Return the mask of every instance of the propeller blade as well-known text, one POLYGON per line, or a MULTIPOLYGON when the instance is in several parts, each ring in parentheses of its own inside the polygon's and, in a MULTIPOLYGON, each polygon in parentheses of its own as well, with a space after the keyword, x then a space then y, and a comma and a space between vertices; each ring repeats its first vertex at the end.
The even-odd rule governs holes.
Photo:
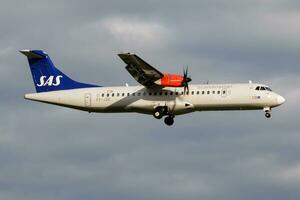
POLYGON ((187 94, 185 93, 190 91, 189 90, 188 82, 190 82, 193 80, 189 77, 188 76, 188 66, 187 64, 186 68, 183 69, 183 80, 182 84, 184 88, 184 94, 187 94))

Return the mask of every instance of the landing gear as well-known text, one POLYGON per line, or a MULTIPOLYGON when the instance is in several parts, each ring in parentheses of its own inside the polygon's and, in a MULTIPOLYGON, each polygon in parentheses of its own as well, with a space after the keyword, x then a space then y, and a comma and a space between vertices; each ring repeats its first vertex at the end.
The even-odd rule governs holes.
POLYGON ((166 113, 167 115, 167 108, 165 107, 158 107, 156 108, 155 109, 153 115, 156 119, 161 119, 166 113))
POLYGON ((154 109, 153 115, 156 119, 160 119, 164 116, 167 115, 164 120, 165 124, 169 126, 173 125, 174 123, 174 121, 175 115, 170 112, 167 106, 159 106, 154 109))
POLYGON ((153 116, 157 119, 161 119, 163 116, 163 114, 161 110, 156 110, 155 112, 154 110, 153 116))
POLYGON ((271 118, 271 108, 269 107, 265 107, 267 108, 264 108, 265 114, 266 119, 267 118, 271 118))
POLYGON ((174 117, 176 116, 172 115, 167 116, 164 120, 165 124, 169 126, 173 125, 174 123, 174 117))
POLYGON ((270 118, 271 117, 271 113, 270 112, 266 112, 265 115, 266 118, 270 118))

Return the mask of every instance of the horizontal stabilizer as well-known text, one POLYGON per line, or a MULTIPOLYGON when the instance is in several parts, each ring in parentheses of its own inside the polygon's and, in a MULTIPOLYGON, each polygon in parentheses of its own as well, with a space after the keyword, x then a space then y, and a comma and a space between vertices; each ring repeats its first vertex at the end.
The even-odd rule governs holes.
POLYGON ((28 59, 42 59, 47 57, 47 53, 39 50, 20 50, 21 53, 25 55, 28 59))

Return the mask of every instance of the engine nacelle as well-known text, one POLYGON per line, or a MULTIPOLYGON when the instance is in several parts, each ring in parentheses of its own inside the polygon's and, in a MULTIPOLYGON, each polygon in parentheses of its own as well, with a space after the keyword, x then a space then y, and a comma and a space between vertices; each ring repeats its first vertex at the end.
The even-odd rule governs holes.
POLYGON ((158 84, 163 86, 166 87, 183 87, 184 79, 185 78, 181 75, 173 74, 164 74, 164 76, 157 82, 159 82, 158 84))

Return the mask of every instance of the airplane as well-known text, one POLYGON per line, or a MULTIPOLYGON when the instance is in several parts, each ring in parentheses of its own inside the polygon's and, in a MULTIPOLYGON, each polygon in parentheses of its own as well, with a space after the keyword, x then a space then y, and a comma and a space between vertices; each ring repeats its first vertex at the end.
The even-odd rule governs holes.
POLYGON ((176 74, 163 74, 136 55, 132 53, 121 53, 117 55, 126 63, 126 69, 141 86, 133 86, 105 87, 92 84, 82 83, 73 80, 58 69, 52 62, 48 54, 41 50, 21 50, 20 52, 27 57, 36 91, 37 93, 25 94, 24 99, 31 100, 90 112, 101 113, 115 113, 132 112, 153 115, 156 119, 160 119, 165 116, 164 120, 165 124, 169 126, 173 125, 175 116, 189 113, 197 111, 215 111, 238 110, 264 110, 266 119, 271 117, 271 109, 284 103, 285 99, 274 92, 267 85, 252 82, 241 84, 202 84, 188 85, 193 80, 188 75, 188 68, 184 69, 182 75, 176 74))

